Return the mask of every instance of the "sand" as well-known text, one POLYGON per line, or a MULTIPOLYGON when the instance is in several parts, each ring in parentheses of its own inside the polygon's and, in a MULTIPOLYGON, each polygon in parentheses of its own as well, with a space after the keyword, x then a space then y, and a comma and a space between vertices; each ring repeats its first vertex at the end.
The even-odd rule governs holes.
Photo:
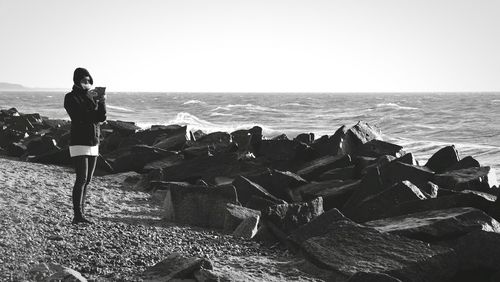
POLYGON ((72 216, 71 191, 75 176, 72 168, 32 163, 1 157, 0 164, 0 281, 37 280, 29 270, 41 263, 54 263, 77 270, 87 279, 97 281, 140 281, 143 271, 174 252, 208 258, 214 264, 214 272, 223 277, 235 280, 258 281, 323 281, 327 274, 277 246, 267 247, 251 240, 247 240, 224 234, 219 231, 179 225, 164 221, 161 216, 161 204, 148 193, 138 191, 124 181, 131 173, 102 176, 95 176, 90 185, 88 214, 94 225, 71 225, 72 216))

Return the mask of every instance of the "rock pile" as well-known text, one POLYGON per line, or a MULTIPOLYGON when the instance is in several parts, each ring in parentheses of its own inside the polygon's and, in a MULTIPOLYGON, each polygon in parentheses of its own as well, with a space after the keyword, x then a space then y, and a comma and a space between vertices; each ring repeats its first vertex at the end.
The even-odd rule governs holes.
MULTIPOLYGON (((440 149, 422 166, 410 152, 405 152, 401 146, 384 141, 376 128, 362 121, 351 127, 342 126, 332 134, 315 139, 314 134, 304 133, 291 140, 285 134, 267 140, 259 126, 233 132, 192 132, 180 125, 156 126, 143 130, 128 121, 107 121, 102 126, 101 154, 98 168, 100 174, 133 171, 143 174, 135 188, 147 191, 163 202, 165 219, 179 223, 218 229, 240 237, 272 243, 279 242, 321 268, 331 271, 333 281, 365 281, 376 279, 387 281, 466 281, 471 277, 482 277, 487 281, 500 277, 499 249, 500 235, 500 202, 497 198, 499 189, 494 169, 482 165, 471 156, 461 157, 453 145, 440 149)), ((35 114, 22 114, 13 109, 0 111, 0 145, 6 154, 32 161, 64 165, 69 163, 68 144, 69 122, 48 119, 35 114)), ((175 274, 162 272, 160 265, 148 272, 170 277, 175 274)), ((200 261, 194 258, 185 261, 199 270, 200 261)), ((173 257, 168 259, 185 263, 173 257)))

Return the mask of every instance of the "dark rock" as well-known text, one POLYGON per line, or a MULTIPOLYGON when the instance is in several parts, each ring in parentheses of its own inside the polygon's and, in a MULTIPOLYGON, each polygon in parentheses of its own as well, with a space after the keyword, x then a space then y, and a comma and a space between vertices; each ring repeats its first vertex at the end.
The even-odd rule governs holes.
POLYGON ((287 202, 282 200, 278 201, 270 200, 271 199, 261 197, 256 195, 252 195, 248 202, 247 202, 245 206, 252 209, 260 211, 261 213, 266 211, 269 207, 279 204, 283 204, 287 202))
POLYGON ((20 157, 24 155, 26 153, 27 149, 27 147, 23 144, 19 142, 15 142, 8 144, 5 146, 6 152, 7 150, 8 155, 16 157, 20 157))
POLYGON ((310 145, 314 140, 314 133, 302 133, 298 135, 293 139, 299 142, 306 143, 304 144, 310 145))
POLYGON ((401 280, 391 276, 383 273, 363 272, 358 272, 353 275, 353 276, 349 278, 348 282, 364 282, 368 281, 373 282, 401 282, 401 280))
POLYGON ((255 217, 249 217, 244 219, 236 228, 233 232, 233 236, 238 237, 246 238, 247 239, 251 239, 257 234, 259 221, 259 216, 255 217))
POLYGON ((496 194, 498 189, 497 188, 498 184, 496 174, 494 170, 488 166, 484 167, 475 167, 464 169, 450 171, 435 175, 433 181, 435 183, 439 186, 445 188, 458 191, 467 190, 473 190, 487 192, 496 194))
POLYGON ((218 131, 217 132, 213 132, 208 134, 201 137, 196 140, 197 143, 203 144, 224 143, 230 143, 232 140, 230 133, 218 131))
POLYGON ((434 179, 434 173, 425 167, 422 167, 399 162, 392 162, 382 167, 381 166, 380 170, 382 182, 386 187, 393 184, 401 181, 408 180, 418 186, 434 179))
MULTIPOLYGON (((415 213, 430 210, 436 210, 463 207, 472 207, 481 210, 486 213, 490 212, 491 207, 495 200, 495 197, 490 195, 489 196, 485 193, 481 193, 473 191, 462 191, 462 192, 430 199, 405 202, 393 207, 388 207, 387 213, 385 213, 383 217, 392 217, 407 214, 415 213)), ((500 218, 495 218, 496 220, 500 220, 500 218)))
MULTIPOLYGON (((373 162, 363 167, 357 174, 361 177, 367 174, 369 170, 373 169, 376 167, 379 169, 381 169, 388 165, 389 163, 393 162, 396 158, 392 156, 386 155, 382 155, 374 160, 373 162)), ((359 164, 357 164, 358 170, 360 166, 361 167, 359 164)))
POLYGON ((201 269, 206 269, 210 270, 213 269, 212 263, 208 260, 204 258, 192 257, 186 257, 179 253, 173 253, 163 260, 159 262, 153 266, 146 269, 142 275, 144 279, 148 280, 161 281, 171 281, 175 279, 195 279, 195 273, 201 269))
POLYGON ((349 220, 337 209, 331 209, 314 218, 308 223, 303 225, 292 231, 292 232, 288 237, 291 249, 297 251, 301 244, 310 238, 324 235, 330 231, 329 225, 339 220, 349 220))
POLYGON ((342 143, 342 149, 344 154, 359 155, 360 148, 363 144, 368 142, 374 139, 381 139, 379 132, 373 127, 367 123, 361 121, 349 129, 346 133, 342 143))
POLYGON ((397 158, 404 155, 403 147, 398 145, 383 141, 374 139, 365 143, 360 146, 358 154, 363 156, 374 157, 379 157, 384 155, 388 155, 393 156, 397 158))
POLYGON ((383 217, 387 210, 404 202, 410 201, 427 199, 420 189, 414 185, 409 181, 402 181, 379 193, 366 198, 352 208, 344 211, 344 214, 356 222, 364 222, 370 220, 381 218, 383 217))
POLYGON ((317 178, 323 173, 327 171, 335 168, 339 168, 349 166, 351 163, 351 159, 349 155, 338 155, 336 156, 327 156, 316 159, 309 162, 305 164, 297 170, 297 174, 309 181, 317 178))
POLYGON ((66 148, 60 149, 56 149, 39 155, 33 156, 28 156, 26 160, 39 163, 49 164, 62 165, 68 165, 72 164, 71 158, 69 153, 69 149, 67 146, 66 148))
POLYGON ((166 157, 171 157, 177 155, 177 153, 150 146, 144 145, 137 145, 128 147, 121 148, 105 155, 104 156, 107 160, 111 162, 114 172, 135 171, 141 171, 144 166, 149 163, 166 157))
POLYGON ((474 158, 470 156, 467 156, 459 161, 455 164, 447 168, 445 171, 450 171, 464 169, 478 167, 480 167, 480 163, 474 158))
POLYGON ((482 211, 474 208, 463 207, 449 209, 425 211, 417 213, 367 222, 364 225, 374 228, 382 232, 387 232, 426 242, 432 242, 448 240, 461 236, 476 230, 482 230, 500 233, 500 223, 486 214, 482 211))
POLYGON ((329 170, 323 173, 319 176, 319 180, 322 181, 337 179, 342 180, 347 180, 355 178, 356 170, 354 165, 353 165, 341 168, 337 168, 329 170))
POLYGON ((19 132, 23 133, 30 132, 34 132, 35 128, 34 126, 27 117, 23 116, 12 116, 7 119, 6 120, 7 129, 10 130, 19 132))
POLYGON ((301 197, 292 192, 295 188, 303 185, 307 183, 303 178, 291 172, 287 171, 281 171, 274 169, 268 169, 267 171, 261 172, 257 174, 245 176, 250 180, 258 184, 266 189, 270 193, 276 197, 284 200, 288 202, 297 202, 301 201, 301 197))
POLYGON ((272 140, 290 140, 286 134, 282 134, 275 136, 270 139, 272 140))
POLYGON ((226 204, 238 202, 236 191, 232 185, 228 185, 212 187, 206 187, 202 185, 178 185, 171 183, 166 187, 167 191, 164 203, 165 218, 172 221, 183 224, 187 224, 202 227, 222 229, 224 226, 226 211, 226 204))
POLYGON ((430 158, 425 165, 427 167, 433 171, 437 173, 442 173, 448 168, 458 163, 460 159, 458 152, 453 144, 452 146, 447 146, 439 150, 434 154, 430 158))
POLYGON ((107 120, 105 124, 101 127, 105 129, 109 128, 123 136, 128 136, 132 134, 141 129, 140 127, 136 126, 134 122, 123 121, 119 120, 107 120))
POLYGON ((358 188, 354 192, 349 198, 344 205, 341 210, 343 211, 348 210, 359 204, 362 200, 372 195, 378 194, 384 190, 385 186, 383 185, 378 167, 376 167, 370 170, 369 170, 367 174, 362 178, 358 188))
POLYGON ((457 268, 457 262, 452 249, 438 246, 431 246, 420 241, 409 239, 395 235, 380 232, 372 228, 362 226, 346 220, 340 220, 329 224, 327 234, 310 238, 301 244, 301 249, 305 256, 319 267, 332 270, 332 274, 336 275, 332 281, 344 281, 359 272, 366 272, 383 273, 404 281, 445 281, 453 276, 457 268))
POLYGON ((268 199, 274 202, 280 202, 280 199, 279 199, 268 192, 265 188, 243 176, 238 176, 232 183, 236 189, 239 201, 244 205, 247 205, 248 202, 253 195, 268 199))
POLYGON ((225 176, 226 177, 232 177, 239 174, 247 169, 252 171, 252 167, 247 168, 243 167, 244 163, 239 162, 237 153, 228 153, 226 154, 200 157, 188 160, 181 161, 174 164, 163 169, 163 180, 168 181, 183 181, 194 182, 199 179, 202 179, 213 185, 215 177, 225 176))
POLYGON ((67 120, 57 119, 48 119, 48 118, 42 120, 43 124, 44 127, 52 129, 56 129, 60 128, 69 127, 71 123, 71 122, 67 120))
POLYGON ((483 272, 491 271, 491 275, 500 270, 500 234, 493 232, 489 232, 482 230, 470 232, 451 244, 456 253, 456 255, 459 260, 461 270, 472 270, 477 269, 483 272))
POLYGON ((296 141, 292 140, 263 140, 260 142, 259 149, 257 152, 257 156, 263 156, 271 160, 276 161, 289 161, 293 160, 298 159, 302 151, 306 150, 306 145, 296 141))
POLYGON ((310 146, 321 156, 332 155, 336 155, 340 153, 343 153, 342 148, 342 142, 347 130, 346 126, 342 125, 332 136, 325 135, 318 139, 313 142, 310 146))
POLYGON ((320 190, 310 187, 311 192, 306 190, 304 191, 302 196, 304 200, 308 200, 320 197, 323 199, 323 204, 324 210, 329 210, 333 208, 342 208, 347 201, 357 189, 359 189, 361 181, 359 180, 352 180, 348 181, 335 182, 329 181, 309 184, 310 185, 316 185, 325 187, 320 190), (329 182, 330 186, 325 184, 329 182))
POLYGON ((255 210, 237 205, 228 203, 226 209, 226 213, 225 217, 223 230, 228 233, 233 232, 241 223, 241 222, 247 218, 253 217, 259 219, 262 212, 255 210))
POLYGON ((28 142, 26 144, 27 149, 27 153, 30 155, 40 155, 42 154, 61 149, 57 146, 57 142, 53 138, 46 136, 37 136, 36 138, 32 139, 28 142))
POLYGON ((419 185, 419 189, 428 197, 426 198, 434 198, 438 197, 439 190, 440 190, 438 186, 430 181, 427 182, 419 185))
POLYGON ((186 145, 186 143, 189 139, 190 138, 187 132, 187 126, 184 126, 180 129, 176 130, 176 133, 163 138, 163 137, 159 138, 154 141, 153 146, 167 150, 179 150, 183 149, 186 145))
POLYGON ((361 178, 363 176, 368 172, 371 168, 378 167, 377 163, 378 159, 377 158, 360 156, 352 156, 352 161, 355 165, 356 166, 357 176, 361 178))
POLYGON ((409 152, 398 158, 393 161, 395 162, 399 162, 408 164, 412 165, 417 166, 419 165, 418 161, 415 159, 414 155, 410 152, 409 152))
POLYGON ((322 214, 323 212, 322 198, 317 198, 309 202, 288 204, 287 203, 271 206, 262 214, 263 218, 268 226, 270 225, 279 229, 283 233, 288 235, 294 230, 303 225, 309 222, 316 217, 322 214))

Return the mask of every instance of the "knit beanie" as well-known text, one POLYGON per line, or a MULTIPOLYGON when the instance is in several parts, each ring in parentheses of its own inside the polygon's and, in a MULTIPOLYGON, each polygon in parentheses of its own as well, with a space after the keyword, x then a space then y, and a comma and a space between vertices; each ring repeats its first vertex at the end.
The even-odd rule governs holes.
POLYGON ((83 68, 76 68, 74 72, 73 79, 73 81, 75 85, 79 85, 81 80, 82 79, 86 76, 89 76, 90 80, 90 84, 93 84, 93 79, 87 69, 83 68))

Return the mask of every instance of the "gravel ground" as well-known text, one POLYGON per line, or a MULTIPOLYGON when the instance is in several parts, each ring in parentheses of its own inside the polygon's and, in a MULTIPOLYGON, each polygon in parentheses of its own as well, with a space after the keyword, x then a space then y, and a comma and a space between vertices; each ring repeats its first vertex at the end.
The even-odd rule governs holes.
POLYGON ((105 176, 95 176, 90 185, 89 206, 90 219, 96 223, 92 225, 72 225, 71 189, 74 181, 73 168, 24 162, 0 157, 0 281, 28 281, 33 280, 28 270, 40 263, 55 263, 77 270, 87 279, 97 281, 140 281, 142 272, 149 266, 153 265, 174 252, 208 258, 213 262, 214 269, 225 277, 231 277, 236 280, 271 281, 296 280, 305 281, 321 281, 320 271, 302 260, 278 248, 268 248, 254 241, 235 238, 217 231, 173 224, 162 220, 160 205, 151 198, 150 194, 138 191, 124 184, 125 174, 105 176))

